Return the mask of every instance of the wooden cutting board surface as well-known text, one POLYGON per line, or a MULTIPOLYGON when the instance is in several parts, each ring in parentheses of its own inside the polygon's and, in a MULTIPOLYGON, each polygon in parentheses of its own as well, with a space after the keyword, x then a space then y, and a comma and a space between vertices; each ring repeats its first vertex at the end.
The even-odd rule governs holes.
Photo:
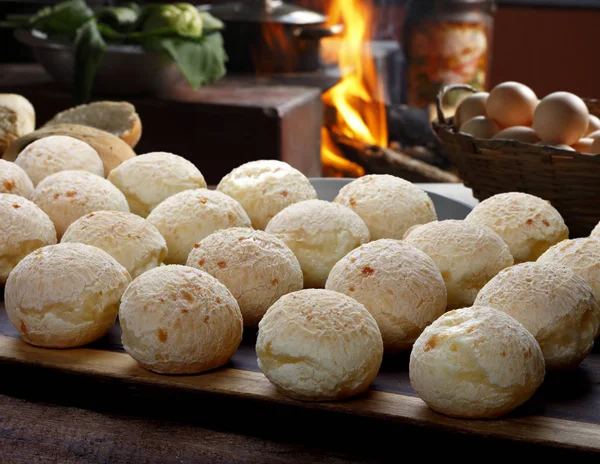
POLYGON ((600 452, 600 353, 594 351, 575 372, 547 376, 546 381, 531 401, 505 418, 498 420, 462 420, 449 418, 431 411, 413 391, 408 381, 408 355, 386 358, 379 374, 368 393, 346 401, 322 403, 297 402, 279 394, 258 369, 254 347, 257 332, 245 331, 243 343, 228 365, 223 368, 199 375, 169 376, 155 374, 142 368, 123 350, 120 340, 120 329, 117 323, 105 338, 84 348, 61 350, 37 348, 22 342, 7 316, 0 301, 0 363, 12 363, 34 365, 40 368, 117 380, 136 384, 167 387, 175 390, 192 391, 294 405, 346 414, 389 420, 544 445, 571 448, 587 451, 600 452))

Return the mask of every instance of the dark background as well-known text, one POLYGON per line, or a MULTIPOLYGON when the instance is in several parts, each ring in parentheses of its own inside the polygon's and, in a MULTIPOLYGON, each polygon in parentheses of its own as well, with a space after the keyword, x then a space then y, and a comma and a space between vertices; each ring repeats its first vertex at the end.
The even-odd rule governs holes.
MULTIPOLYGON (((507 80, 521 81, 529 85, 541 96, 556 90, 571 91, 583 97, 600 97, 600 44, 598 40, 598 29, 600 25, 600 0, 497 0, 498 8, 495 18, 495 26, 490 85, 507 80)), ((375 0, 376 9, 374 31, 378 40, 400 40, 404 18, 404 11, 407 0, 375 0)), ((19 45, 13 38, 12 31, 0 28, 0 62, 25 62, 34 60, 28 49, 19 45)), ((41 7, 54 2, 48 0, 0 0, 0 19, 8 13, 33 13, 41 7)), ((332 0, 289 0, 317 10, 325 11, 332 0)), ((111 0, 87 0, 91 6, 99 6, 111 0)), ((221 3, 228 0, 204 0, 197 3, 221 3)), ((176 0, 159 0, 165 2, 172 2, 176 0)))

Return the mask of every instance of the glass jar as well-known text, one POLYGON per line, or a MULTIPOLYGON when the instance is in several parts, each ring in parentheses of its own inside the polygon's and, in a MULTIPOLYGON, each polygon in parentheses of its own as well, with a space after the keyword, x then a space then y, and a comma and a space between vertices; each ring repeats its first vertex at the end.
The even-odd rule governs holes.
MULTIPOLYGON (((410 106, 424 108, 434 103, 439 90, 444 86, 450 84, 467 84, 481 91, 486 90, 490 61, 493 18, 496 7, 494 0, 410 0, 408 4, 403 35, 403 46, 406 56, 406 74, 405 100, 410 106)), ((448 98, 454 100, 443 102, 451 106, 456 104, 461 97, 460 92, 453 92, 448 98)))

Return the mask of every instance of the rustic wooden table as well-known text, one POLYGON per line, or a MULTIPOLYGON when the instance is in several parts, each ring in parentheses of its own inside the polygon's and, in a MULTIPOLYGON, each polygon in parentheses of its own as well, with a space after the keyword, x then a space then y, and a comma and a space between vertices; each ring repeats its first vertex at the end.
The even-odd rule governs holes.
POLYGON ((305 412, 296 408, 255 404, 217 397, 181 394, 173 395, 169 391, 141 389, 118 383, 92 383, 84 378, 20 367, 3 367, 0 388, 0 463, 188 463, 199 462, 222 463, 317 463, 357 463, 398 462, 417 452, 430 459, 445 459, 449 457, 492 456, 505 459, 534 454, 539 460, 548 458, 587 460, 595 457, 577 452, 553 449, 413 427, 395 423, 389 423, 313 411, 305 412))
POLYGON ((272 462, 279 463, 357 463, 398 462, 417 451, 430 459, 477 456, 496 456, 500 459, 535 453, 536 458, 568 458, 580 461, 593 457, 573 451, 556 450, 430 430, 421 430, 400 424, 380 422, 278 406, 268 406, 215 397, 182 394, 172 395, 169 391, 141 389, 118 383, 91 383, 84 378, 20 367, 3 367, 0 389, 0 463, 186 463, 199 462, 222 463, 272 462))

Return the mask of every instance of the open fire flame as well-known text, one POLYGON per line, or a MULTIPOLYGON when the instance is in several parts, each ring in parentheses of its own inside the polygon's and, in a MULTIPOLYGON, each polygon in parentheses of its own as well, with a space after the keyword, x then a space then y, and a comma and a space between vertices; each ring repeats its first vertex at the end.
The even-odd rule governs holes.
MULTIPOLYGON (((373 19, 373 8, 368 0, 334 0, 328 14, 328 24, 344 24, 345 31, 339 47, 338 64, 343 73, 349 70, 338 84, 326 92, 322 98, 325 105, 335 108, 335 123, 333 130, 342 135, 365 143, 384 147, 388 145, 388 136, 385 107, 381 93, 382 88, 369 44, 373 19)), ((326 128, 323 128, 321 155, 324 171, 329 175, 355 177, 364 176, 364 168, 346 159, 339 150, 326 128)))

